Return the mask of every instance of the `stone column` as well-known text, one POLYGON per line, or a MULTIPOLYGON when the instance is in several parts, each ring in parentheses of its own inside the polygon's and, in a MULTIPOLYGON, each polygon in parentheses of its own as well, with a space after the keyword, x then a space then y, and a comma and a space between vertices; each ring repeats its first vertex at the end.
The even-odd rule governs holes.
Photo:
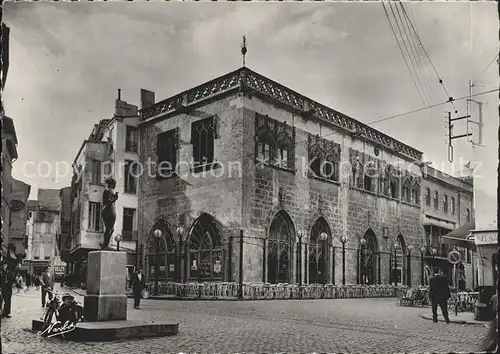
POLYGON ((123 320, 127 320, 127 297, 125 293, 126 252, 106 251, 94 251, 89 253, 88 257, 87 278, 87 294, 84 299, 84 319, 89 322, 123 320))

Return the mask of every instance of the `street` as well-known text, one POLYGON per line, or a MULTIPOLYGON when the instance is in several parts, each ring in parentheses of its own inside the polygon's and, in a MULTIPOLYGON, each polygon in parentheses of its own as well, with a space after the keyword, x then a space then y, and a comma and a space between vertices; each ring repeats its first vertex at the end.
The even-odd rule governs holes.
MULTIPOLYGON (((486 331, 484 327, 468 325, 437 323, 420 318, 420 314, 430 312, 429 308, 396 307, 396 298, 379 299, 272 301, 176 301, 142 300, 140 310, 133 309, 133 300, 129 299, 128 318, 138 320, 163 320, 179 322, 179 334, 171 337, 101 343, 84 343, 66 342, 57 338, 43 338, 25 330, 31 327, 31 320, 41 316, 40 294, 33 290, 26 294, 14 294, 12 302, 12 318, 2 320, 2 353, 146 353, 185 352, 356 352, 368 353, 417 352, 474 352, 486 331)), ((76 298, 83 303, 83 297, 76 298)))

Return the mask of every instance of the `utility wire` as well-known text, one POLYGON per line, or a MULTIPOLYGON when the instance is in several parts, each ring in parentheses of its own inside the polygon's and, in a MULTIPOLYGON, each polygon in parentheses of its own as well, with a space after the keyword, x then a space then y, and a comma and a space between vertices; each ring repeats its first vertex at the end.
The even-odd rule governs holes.
MULTIPOLYGON (((366 123, 364 124, 368 125, 371 125, 396 118, 413 113, 414 113, 422 111, 449 103, 451 101, 445 101, 440 103, 439 103, 426 107, 406 112, 396 115, 388 117, 374 121, 366 123)), ((468 97, 473 97, 483 95, 494 92, 499 91, 500 89, 494 89, 489 91, 481 92, 476 94, 464 96, 456 99, 453 99, 454 102, 470 98, 468 97)))
POLYGON ((429 105, 424 98, 425 94, 425 89, 424 89, 418 73, 415 67, 416 61, 413 49, 407 35, 406 28, 400 14, 398 7, 396 6, 396 10, 404 32, 404 37, 398 22, 396 16, 391 3, 389 3, 390 8, 397 26, 399 33, 400 34, 405 48, 408 54, 412 67, 415 72, 415 76, 417 80, 420 85, 420 89, 422 93, 421 98, 424 105, 429 105), (407 40, 412 51, 412 54, 406 45, 406 42, 404 38, 405 36, 407 40))
MULTIPOLYGON (((452 97, 449 93, 444 84, 444 83, 437 70, 429 56, 422 42, 420 37, 414 27, 412 23, 410 22, 415 33, 419 43, 422 48, 434 71, 448 98, 452 97)), ((405 14, 405 16, 408 16, 406 11, 404 7, 403 6, 403 11, 405 14)), ((453 103, 453 101, 451 101, 452 104, 456 111, 456 108, 453 103)))
MULTIPOLYGON (((384 10, 386 16, 392 31, 397 43, 404 60, 407 68, 410 73, 410 75, 417 91, 420 96, 422 97, 419 90, 418 85, 417 85, 412 72, 408 64, 408 62, 402 48, 393 25, 391 21, 387 10, 385 5, 383 1, 382 2, 382 3, 384 10)), ((392 8, 391 6, 391 10, 393 11, 392 8)))
POLYGON ((481 73, 472 83, 471 86, 475 86, 474 85, 479 79, 486 71, 497 58, 498 58, 499 54, 497 54, 493 59, 481 73))

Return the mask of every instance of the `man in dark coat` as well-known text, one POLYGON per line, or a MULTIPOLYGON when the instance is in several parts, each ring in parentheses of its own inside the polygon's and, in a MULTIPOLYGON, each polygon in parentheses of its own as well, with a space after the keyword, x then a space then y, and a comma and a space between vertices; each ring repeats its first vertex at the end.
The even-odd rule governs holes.
POLYGON ((47 294, 50 302, 52 299, 52 293, 54 285, 54 281, 52 272, 51 271, 51 266, 49 266, 44 269, 44 271, 42 275, 42 288, 41 292, 42 296, 42 307, 45 307, 46 299, 47 294))
POLYGON ((134 274, 133 273, 132 280, 132 284, 134 296, 134 307, 135 309, 139 309, 140 301, 142 294, 143 289, 144 291, 145 285, 145 277, 140 267, 139 266, 134 274))
POLYGON ((450 292, 448 280, 447 278, 443 276, 442 271, 438 269, 435 272, 435 276, 429 280, 429 295, 431 300, 433 317, 433 322, 438 323, 438 317, 437 310, 438 304, 441 309, 444 318, 447 323, 451 322, 449 320, 447 302, 450 296, 450 292))
POLYGON ((1 315, 2 318, 10 318, 11 309, 11 305, 12 291, 15 280, 14 275, 14 271, 8 267, 7 263, 3 263, 1 273, 1 284, 3 307, 3 311, 1 315))

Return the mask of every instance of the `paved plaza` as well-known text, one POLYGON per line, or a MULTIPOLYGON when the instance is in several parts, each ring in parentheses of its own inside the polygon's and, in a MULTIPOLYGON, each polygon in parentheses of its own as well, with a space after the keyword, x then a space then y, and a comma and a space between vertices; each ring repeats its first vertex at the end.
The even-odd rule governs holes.
POLYGON ((41 311, 39 293, 33 290, 26 294, 14 294, 12 318, 2 320, 2 353, 155 353, 202 352, 206 353, 225 352, 337 352, 360 353, 425 352, 466 352, 477 351, 479 342, 488 329, 483 326, 437 323, 421 318, 421 314, 430 312, 430 308, 397 307, 395 298, 377 299, 298 300, 280 301, 176 301, 142 300, 140 310, 133 309, 132 300, 129 299, 128 318, 136 320, 166 320, 180 323, 179 334, 173 337, 169 337, 101 343, 82 343, 68 342, 55 338, 43 338, 25 330, 31 327, 31 320, 40 317, 41 311))

